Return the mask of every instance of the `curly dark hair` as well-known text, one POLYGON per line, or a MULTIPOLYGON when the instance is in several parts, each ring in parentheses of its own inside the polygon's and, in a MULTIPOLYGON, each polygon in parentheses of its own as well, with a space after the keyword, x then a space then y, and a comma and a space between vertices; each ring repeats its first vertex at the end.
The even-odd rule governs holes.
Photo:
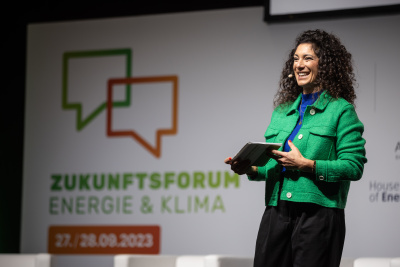
POLYGON ((332 97, 337 98, 342 97, 350 103, 354 105, 356 95, 354 90, 354 86, 356 82, 355 76, 353 72, 352 60, 352 56, 341 43, 338 37, 319 29, 315 30, 309 30, 299 34, 295 41, 295 46, 290 53, 288 59, 284 65, 281 75, 279 88, 274 99, 274 107, 284 104, 289 104, 296 100, 302 89, 297 83, 296 78, 289 78, 288 75, 293 73, 294 55, 298 45, 305 43, 310 43, 319 59, 318 72, 315 83, 322 89, 328 92, 332 97))

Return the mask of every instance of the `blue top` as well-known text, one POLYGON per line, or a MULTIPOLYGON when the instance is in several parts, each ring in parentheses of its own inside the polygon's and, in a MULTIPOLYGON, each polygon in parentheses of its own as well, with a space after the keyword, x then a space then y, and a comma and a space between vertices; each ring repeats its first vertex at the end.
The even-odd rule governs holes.
MULTIPOLYGON (((304 113, 308 105, 312 105, 318 98, 322 91, 318 91, 318 92, 307 94, 302 94, 302 99, 298 109, 300 114, 299 120, 291 134, 286 141, 284 145, 283 151, 285 152, 289 152, 291 150, 289 145, 288 143, 289 139, 291 142, 295 137, 299 131, 302 126, 302 124, 304 113)), ((285 171, 286 169, 284 166, 282 171, 285 171)))

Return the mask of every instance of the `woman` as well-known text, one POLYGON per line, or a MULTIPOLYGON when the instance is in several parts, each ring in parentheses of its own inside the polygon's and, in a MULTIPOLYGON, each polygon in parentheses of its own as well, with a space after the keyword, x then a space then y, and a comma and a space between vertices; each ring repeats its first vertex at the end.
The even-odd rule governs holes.
POLYGON ((265 181, 265 200, 266 208, 260 226, 256 244, 254 267, 270 267, 293 266, 320 267, 339 266, 345 237, 345 225, 344 210, 351 181, 355 181, 361 178, 366 161, 365 152, 365 141, 362 136, 364 126, 359 120, 354 108, 355 93, 354 88, 355 79, 353 71, 351 55, 336 36, 321 30, 311 30, 304 32, 297 37, 294 48, 284 66, 280 81, 280 86, 274 102, 275 109, 265 135, 266 142, 283 143, 282 149, 271 151, 271 158, 266 165, 261 167, 249 166, 247 162, 239 160, 232 162, 231 158, 225 159, 225 163, 230 164, 233 171, 239 174, 247 174, 251 181, 265 181))

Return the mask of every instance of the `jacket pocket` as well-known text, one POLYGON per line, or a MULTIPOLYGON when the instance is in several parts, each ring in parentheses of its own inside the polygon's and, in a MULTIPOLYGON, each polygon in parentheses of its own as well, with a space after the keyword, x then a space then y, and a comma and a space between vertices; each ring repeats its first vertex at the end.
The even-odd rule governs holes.
POLYGON ((309 129, 310 134, 308 139, 307 146, 306 151, 307 149, 307 156, 313 159, 319 159, 323 160, 332 159, 331 157, 336 157, 335 149, 336 135, 336 131, 329 127, 323 127, 319 126, 321 127, 316 127, 309 129))
POLYGON ((271 128, 268 128, 265 133, 264 135, 265 139, 266 142, 273 143, 281 143, 283 144, 290 133, 288 133, 285 131, 280 130, 271 128))

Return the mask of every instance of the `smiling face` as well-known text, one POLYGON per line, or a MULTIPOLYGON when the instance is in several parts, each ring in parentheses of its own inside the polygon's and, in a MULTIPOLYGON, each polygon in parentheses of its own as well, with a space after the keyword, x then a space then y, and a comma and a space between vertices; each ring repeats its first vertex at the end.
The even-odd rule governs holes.
POLYGON ((315 53, 311 43, 301 43, 297 48, 295 52, 294 57, 293 69, 298 85, 303 88, 303 93, 310 93, 320 90, 315 83, 317 77, 318 71, 318 67, 319 59, 315 53))

